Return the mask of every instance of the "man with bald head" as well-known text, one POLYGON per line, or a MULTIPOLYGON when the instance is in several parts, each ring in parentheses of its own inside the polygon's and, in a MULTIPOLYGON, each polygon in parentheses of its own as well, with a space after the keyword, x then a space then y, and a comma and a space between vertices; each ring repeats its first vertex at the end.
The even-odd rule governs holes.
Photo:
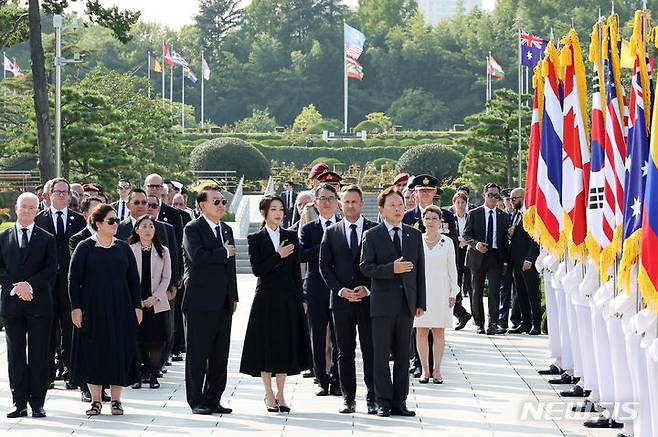
POLYGON ((535 262, 539 253, 539 246, 529 235, 523 227, 524 197, 524 190, 516 187, 509 196, 514 209, 508 234, 510 239, 510 258, 517 298, 521 309, 522 321, 518 328, 510 330, 509 333, 522 333, 526 332, 533 336, 541 333, 541 298, 539 273, 535 266, 535 262))

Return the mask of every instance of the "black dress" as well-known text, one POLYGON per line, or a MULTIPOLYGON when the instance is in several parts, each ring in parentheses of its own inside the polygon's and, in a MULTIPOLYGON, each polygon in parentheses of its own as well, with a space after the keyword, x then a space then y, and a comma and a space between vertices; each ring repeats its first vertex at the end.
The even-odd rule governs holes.
POLYGON ((311 353, 305 314, 303 308, 302 285, 299 256, 299 245, 296 233, 280 229, 280 242, 285 240, 295 245, 294 253, 282 259, 275 250, 266 228, 259 232, 248 236, 250 260, 254 275, 258 277, 257 285, 246 332, 240 368, 241 373, 258 377, 262 371, 294 375, 312 367, 311 353))
POLYGON ((134 309, 141 308, 139 276, 134 256, 127 243, 117 240, 108 248, 98 245, 95 239, 91 238, 79 243, 72 256, 69 273, 69 289, 72 309, 82 309, 82 328, 74 327, 71 363, 71 381, 78 386, 84 384, 129 386, 137 381, 136 369, 137 331, 138 324, 134 309))
MULTIPOLYGON (((145 344, 163 342, 167 340, 167 329, 166 325, 169 315, 169 311, 165 311, 158 313, 154 313, 154 307, 143 308, 143 318, 142 322, 139 326, 139 342, 145 344)), ((141 299, 146 300, 152 296, 151 271, 151 256, 158 256, 154 249, 150 250, 142 250, 142 266, 141 289, 141 299)))

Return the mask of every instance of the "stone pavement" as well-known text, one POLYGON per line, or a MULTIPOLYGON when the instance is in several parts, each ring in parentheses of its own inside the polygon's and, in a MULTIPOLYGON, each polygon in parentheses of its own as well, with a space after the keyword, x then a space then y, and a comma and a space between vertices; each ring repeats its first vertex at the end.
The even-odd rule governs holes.
POLYGON ((196 416, 191 414, 185 400, 184 363, 174 363, 161 381, 161 390, 126 389, 123 402, 126 414, 121 417, 111 417, 107 403, 101 416, 90 418, 83 414, 88 405, 80 402, 79 391, 66 391, 61 380, 48 394, 45 406, 48 416, 44 419, 27 418, 11 420, 5 418, 4 411, 10 408, 11 398, 8 382, 4 333, 0 333, 0 436, 40 436, 62 435, 112 437, 116 436, 217 435, 300 436, 395 435, 410 436, 421 435, 470 437, 491 436, 500 437, 579 436, 610 437, 617 435, 615 431, 589 431, 580 424, 587 417, 554 419, 544 416, 522 418, 523 403, 528 403, 532 411, 542 402, 557 402, 557 408, 565 404, 554 389, 535 371, 548 365, 546 336, 508 335, 491 337, 476 335, 471 324, 462 332, 449 331, 442 371, 445 382, 441 385, 420 385, 412 379, 407 406, 418 413, 414 418, 380 418, 365 414, 364 387, 361 380, 358 390, 356 415, 337 414, 342 398, 314 396, 315 387, 311 380, 295 376, 288 378, 286 397, 293 412, 273 414, 265 411, 261 380, 238 373, 243 339, 256 279, 250 275, 239 275, 240 300, 234 319, 228 385, 221 403, 235 410, 231 415, 196 416))

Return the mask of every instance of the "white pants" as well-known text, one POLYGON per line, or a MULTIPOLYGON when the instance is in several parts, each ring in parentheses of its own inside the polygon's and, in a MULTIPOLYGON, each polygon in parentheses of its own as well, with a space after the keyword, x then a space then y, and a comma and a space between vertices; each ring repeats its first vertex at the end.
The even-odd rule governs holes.
POLYGON ((593 391, 589 398, 593 401, 598 401, 598 382, 596 362, 596 357, 594 351, 594 344, 595 340, 593 336, 591 317, 591 310, 589 305, 573 305, 576 313, 577 327, 579 334, 581 357, 583 367, 584 389, 593 391))
POLYGON ((610 358, 610 347, 606 325, 600 310, 590 300, 591 315, 594 344, 595 361, 597 370, 597 374, 600 403, 603 406, 611 407, 614 397, 614 383, 610 358))
POLYGON ((556 290, 559 310, 559 324, 561 359, 561 367, 566 371, 573 372, 574 368, 574 360, 573 358, 569 323, 568 318, 567 300, 564 292, 559 286, 556 290))
POLYGON ((552 285, 552 274, 549 270, 544 270, 544 276, 545 296, 547 320, 549 339, 549 349, 551 357, 556 361, 556 365, 562 368, 560 341, 559 318, 559 310, 556 292, 552 285))
POLYGON ((653 435, 651 431, 651 414, 649 392, 647 382, 647 370, 644 352, 640 346, 640 338, 634 333, 629 330, 625 335, 626 343, 626 348, 631 378, 632 380, 634 395, 634 401, 638 403, 637 411, 638 415, 633 423, 634 437, 650 437, 653 435))
POLYGON ((647 368, 647 391, 649 392, 651 417, 651 426, 652 432, 651 436, 658 436, 658 411, 656 410, 658 407, 658 363, 654 361, 646 348, 644 351, 645 357, 645 361, 647 368))
POLYGON ((582 351, 580 345, 580 335, 577 322, 577 317, 570 293, 564 289, 561 289, 565 296, 565 304, 569 329, 568 328, 569 340, 569 344, 571 345, 571 349, 573 360, 573 375, 583 378, 583 367, 581 353, 582 351))
MULTIPOLYGON (((608 332, 610 345, 609 354, 609 358, 611 362, 614 382, 614 401, 618 403, 633 401, 634 396, 627 356, 625 344, 625 336, 621 324, 620 318, 611 317, 605 322, 608 328, 608 332)), ((613 408, 613 417, 616 420, 625 424, 630 421, 623 417, 619 418, 614 413, 619 412, 624 416, 624 412, 618 408, 613 408)))

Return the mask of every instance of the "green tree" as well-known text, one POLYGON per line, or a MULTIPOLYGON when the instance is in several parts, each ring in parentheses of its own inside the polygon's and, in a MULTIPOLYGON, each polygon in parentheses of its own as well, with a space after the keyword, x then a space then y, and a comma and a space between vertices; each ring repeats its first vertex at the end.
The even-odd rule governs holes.
POLYGON ((396 171, 401 172, 406 172, 412 174, 430 174, 434 176, 439 180, 441 184, 447 184, 456 178, 459 164, 463 156, 450 147, 444 145, 431 143, 416 146, 409 149, 401 156, 396 165, 396 171))
POLYGON ((323 120, 323 117, 313 104, 310 104, 302 109, 301 113, 296 117, 293 126, 293 131, 298 132, 306 132, 312 127, 316 125, 323 120))
POLYGON ((204 52, 208 54, 211 58, 221 46, 227 34, 241 23, 243 11, 238 0, 199 0, 199 12, 195 17, 196 28, 200 31, 199 34, 204 52))
POLYGON ((272 132, 276 126, 276 121, 274 117, 270 115, 268 108, 264 109, 254 109, 251 116, 236 122, 235 129, 238 132, 272 132))
POLYGON ((402 24, 416 12, 418 3, 414 0, 359 0, 359 5, 357 15, 361 28, 360 30, 366 34, 368 38, 372 40, 376 43, 381 43, 388 30, 402 24))
MULTIPOLYGON (((519 114, 517 94, 508 88, 495 91, 493 99, 488 102, 486 110, 465 118, 471 126, 464 136, 457 141, 468 147, 468 151, 460 166, 460 170, 462 181, 471 186, 481 187, 488 182, 495 182, 508 187, 513 187, 521 184, 516 176, 518 165, 518 120, 519 114)), ((524 157, 527 150, 530 120, 529 110, 521 108, 521 143, 524 147, 524 157)))
POLYGON ((447 117, 448 109, 445 104, 430 93, 422 89, 406 89, 401 97, 394 101, 391 105, 388 112, 396 124, 399 124, 408 129, 429 130, 436 130, 447 127, 448 122, 447 117))

